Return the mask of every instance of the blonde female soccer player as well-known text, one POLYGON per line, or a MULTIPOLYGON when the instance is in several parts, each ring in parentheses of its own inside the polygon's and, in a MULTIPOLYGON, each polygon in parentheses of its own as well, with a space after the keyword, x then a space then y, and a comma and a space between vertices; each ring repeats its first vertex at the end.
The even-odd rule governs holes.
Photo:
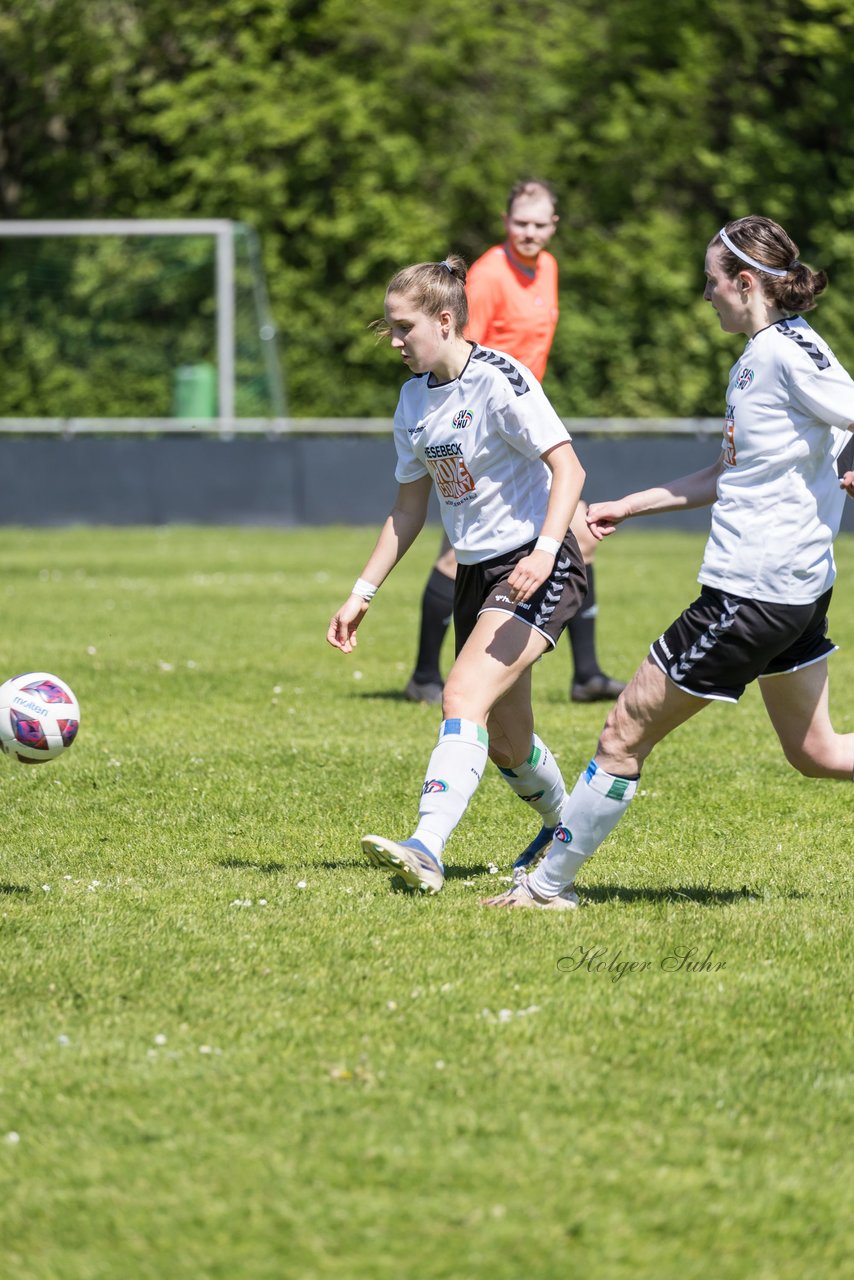
MULTIPOLYGON (((361 846, 371 862, 397 871, 409 887, 435 894, 443 886, 443 850, 480 781, 488 756, 497 764, 513 790, 539 814, 546 831, 554 827, 566 792, 555 758, 535 734, 531 698, 531 666, 554 645, 585 596, 586 580, 582 557, 569 527, 585 477, 563 424, 527 367, 463 337, 467 322, 466 267, 459 257, 440 262, 419 264, 400 271, 386 289, 384 331, 413 376, 403 386, 394 422, 399 493, 374 549, 348 597, 333 616, 326 635, 329 643, 349 655, 373 596, 424 526, 431 486, 437 491, 443 524, 459 564, 453 601, 457 658, 443 689, 443 721, 426 771, 416 828, 407 840, 365 835, 361 846)), ((562 910, 575 905, 574 893, 557 894, 552 905, 562 910)))
POLYGON ((758 679, 765 706, 788 761, 803 775, 851 781, 854 770, 854 734, 837 734, 829 718, 827 657, 836 648, 827 636, 827 615, 835 574, 832 543, 839 526, 846 493, 854 497, 854 473, 848 458, 854 425, 854 382, 819 335, 797 313, 811 310, 828 280, 799 261, 799 249, 782 227, 765 217, 751 216, 728 222, 711 240, 706 253, 704 297, 716 312, 723 332, 744 334, 749 341, 730 372, 721 456, 703 471, 615 501, 591 504, 587 520, 598 539, 613 533, 622 520, 650 513, 713 504, 710 535, 699 575, 701 596, 662 634, 609 715, 593 759, 566 802, 552 844, 540 866, 486 905, 548 908, 619 821, 635 793, 643 762, 661 739, 713 701, 737 702, 748 683, 758 679))
MULTIPOLYGON (((502 244, 493 246, 472 264, 466 282, 469 316, 466 335, 483 346, 501 351, 524 364, 542 383, 558 320, 558 263, 547 248, 558 226, 557 195, 548 182, 530 178, 517 181, 510 191, 503 220, 506 235, 502 244)), ((596 636, 597 607, 594 562, 597 541, 587 529, 585 503, 580 501, 571 525, 587 566, 588 590, 583 606, 573 617, 566 628, 574 665, 569 694, 572 702, 614 701, 626 684, 604 673, 597 657, 596 636)), ((442 682, 439 663, 442 644, 451 617, 456 561, 446 537, 422 594, 416 666, 403 694, 413 702, 441 702, 442 682)))

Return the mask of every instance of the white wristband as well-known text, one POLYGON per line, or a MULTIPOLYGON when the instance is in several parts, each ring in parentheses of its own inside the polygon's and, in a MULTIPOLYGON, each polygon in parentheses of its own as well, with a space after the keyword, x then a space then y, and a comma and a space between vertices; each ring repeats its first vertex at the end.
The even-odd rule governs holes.
POLYGON ((353 587, 351 593, 361 597, 367 602, 371 601, 378 591, 378 587, 359 577, 353 587))
POLYGON ((560 548, 560 542, 553 538, 542 535, 537 538, 534 550, 538 550, 545 551, 554 556, 556 556, 560 548))

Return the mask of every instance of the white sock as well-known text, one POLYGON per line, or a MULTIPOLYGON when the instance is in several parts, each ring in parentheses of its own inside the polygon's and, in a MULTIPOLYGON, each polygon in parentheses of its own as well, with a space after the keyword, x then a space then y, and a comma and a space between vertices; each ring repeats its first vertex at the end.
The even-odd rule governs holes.
POLYGON ((560 820, 561 807, 566 797, 566 788, 561 772, 551 752, 535 733, 532 739, 532 750, 526 761, 512 769, 499 769, 502 775, 516 795, 541 816, 544 827, 555 828, 560 820))
POLYGON ((617 777, 602 770, 591 760, 586 771, 581 775, 562 809, 560 824, 548 853, 529 878, 528 883, 535 893, 543 897, 553 897, 574 881, 578 868, 595 852, 623 815, 636 791, 638 780, 617 777))
POLYGON ((440 726, 438 743, 430 757, 419 807, 419 822, 413 836, 440 860, 446 842, 463 815, 479 783, 486 764, 488 737, 485 727, 464 719, 446 719, 440 726))

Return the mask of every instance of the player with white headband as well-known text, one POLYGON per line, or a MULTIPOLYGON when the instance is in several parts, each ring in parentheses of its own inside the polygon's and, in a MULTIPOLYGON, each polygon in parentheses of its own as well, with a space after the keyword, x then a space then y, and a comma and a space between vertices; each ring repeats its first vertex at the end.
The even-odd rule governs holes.
POLYGON ((660 740, 713 701, 737 702, 748 683, 758 679, 765 706, 788 761, 806 776, 851 781, 854 770, 854 733, 837 734, 829 718, 827 657, 836 647, 827 636, 827 613, 836 572, 832 544, 840 523, 846 493, 854 498, 854 382, 824 341, 798 313, 811 310, 828 279, 799 261, 798 249, 785 230, 767 217, 749 216, 729 222, 711 239, 706 253, 704 297, 717 313, 723 332, 746 334, 748 344, 730 372, 721 454, 707 469, 615 501, 592 504, 587 519, 599 539, 614 533, 621 521, 650 513, 712 505, 711 530, 700 572, 701 594, 660 637, 607 718, 595 755, 564 805, 552 845, 537 868, 487 906, 549 907, 622 817, 636 791, 643 763, 660 740))

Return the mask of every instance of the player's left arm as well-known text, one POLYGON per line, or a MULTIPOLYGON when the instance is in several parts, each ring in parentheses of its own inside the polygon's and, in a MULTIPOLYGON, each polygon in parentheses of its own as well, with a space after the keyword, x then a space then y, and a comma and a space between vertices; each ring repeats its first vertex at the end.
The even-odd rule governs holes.
MULTIPOLYGON (((539 537, 554 543, 558 549, 562 543, 579 500, 585 477, 585 473, 569 439, 553 446, 540 456, 552 473, 552 481, 546 513, 539 537)), ((513 602, 522 603, 529 599, 552 572, 557 551, 544 547, 533 551, 518 562, 507 580, 513 602)))

